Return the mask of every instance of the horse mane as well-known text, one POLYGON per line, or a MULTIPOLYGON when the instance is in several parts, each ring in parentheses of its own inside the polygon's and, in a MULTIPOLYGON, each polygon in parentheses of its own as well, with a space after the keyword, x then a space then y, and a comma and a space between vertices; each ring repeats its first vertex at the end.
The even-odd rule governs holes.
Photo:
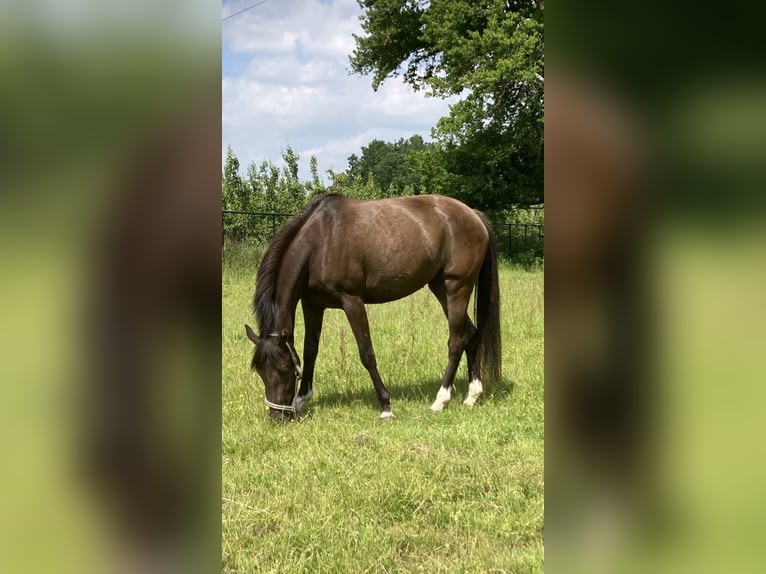
POLYGON ((277 280, 283 257, 292 241, 306 222, 320 207, 326 199, 343 196, 336 193, 326 193, 316 197, 298 213, 291 217, 273 238, 263 257, 258 270, 256 288, 253 304, 254 310, 261 336, 276 332, 276 304, 275 297, 277 280))

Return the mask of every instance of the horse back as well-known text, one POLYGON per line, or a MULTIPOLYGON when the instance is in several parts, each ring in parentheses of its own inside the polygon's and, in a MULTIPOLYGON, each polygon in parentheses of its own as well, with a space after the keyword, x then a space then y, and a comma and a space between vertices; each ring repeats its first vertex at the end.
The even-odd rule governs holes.
POLYGON ((427 195, 364 201, 337 197, 312 217, 301 234, 301 243, 312 245, 308 268, 308 285, 310 290, 320 291, 329 296, 350 293, 361 296, 369 303, 390 301, 411 294, 440 274, 448 278, 463 278, 467 281, 475 281, 488 244, 488 232, 478 215, 465 204, 446 196, 427 195))

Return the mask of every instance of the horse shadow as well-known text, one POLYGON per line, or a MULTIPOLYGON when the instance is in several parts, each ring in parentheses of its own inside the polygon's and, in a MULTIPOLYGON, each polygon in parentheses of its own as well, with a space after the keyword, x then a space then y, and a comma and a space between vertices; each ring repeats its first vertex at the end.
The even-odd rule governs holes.
MULTIPOLYGON (((335 389, 323 392, 320 380, 314 387, 314 398, 311 406, 323 407, 342 406, 350 406, 356 404, 368 405, 376 409, 380 408, 377 396, 371 382, 369 382, 369 388, 363 388, 335 389)), ((441 378, 432 378, 408 382, 400 382, 392 381, 385 385, 391 396, 392 402, 399 400, 406 400, 412 402, 422 402, 428 406, 434 400, 442 382, 441 378)), ((492 403, 507 400, 512 396, 516 384, 512 381, 505 379, 497 383, 484 383, 484 392, 478 404, 485 402, 492 403)), ((453 385, 453 401, 462 401, 467 392, 468 381, 456 381, 453 385)))

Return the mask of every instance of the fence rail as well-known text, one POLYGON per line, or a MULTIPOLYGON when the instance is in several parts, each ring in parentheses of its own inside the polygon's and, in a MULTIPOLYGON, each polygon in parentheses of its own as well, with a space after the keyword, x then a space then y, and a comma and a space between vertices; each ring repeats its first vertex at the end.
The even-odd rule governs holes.
MULTIPOLYGON (((269 242, 277 232, 284 221, 294 214, 289 213, 222 210, 222 244, 227 237, 235 241, 269 242)), ((499 221, 492 222, 500 254, 513 260, 524 261, 530 261, 544 258, 544 224, 503 222, 499 221)))
POLYGON ((496 222, 492 222, 497 241, 499 252, 507 257, 517 260, 533 260, 544 256, 544 224, 496 222))

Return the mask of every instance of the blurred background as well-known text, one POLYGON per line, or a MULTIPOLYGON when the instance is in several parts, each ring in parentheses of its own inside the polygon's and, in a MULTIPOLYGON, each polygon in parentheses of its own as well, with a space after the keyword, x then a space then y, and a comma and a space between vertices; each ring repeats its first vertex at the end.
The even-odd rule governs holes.
POLYGON ((766 328, 763 295, 766 291, 765 228, 766 81, 758 41, 760 27, 750 4, 736 3, 725 6, 656 3, 597 3, 585 2, 548 6, 545 188, 549 219, 546 240, 546 438, 547 568, 552 572, 745 572, 761 570, 765 553, 755 538, 764 526, 763 463, 766 328))
POLYGON ((2 309, 0 410, 3 462, 0 502, 0 572, 94 572, 213 571, 219 567, 220 355, 220 4, 207 1, 32 1, 0 3, 0 305, 2 309))

